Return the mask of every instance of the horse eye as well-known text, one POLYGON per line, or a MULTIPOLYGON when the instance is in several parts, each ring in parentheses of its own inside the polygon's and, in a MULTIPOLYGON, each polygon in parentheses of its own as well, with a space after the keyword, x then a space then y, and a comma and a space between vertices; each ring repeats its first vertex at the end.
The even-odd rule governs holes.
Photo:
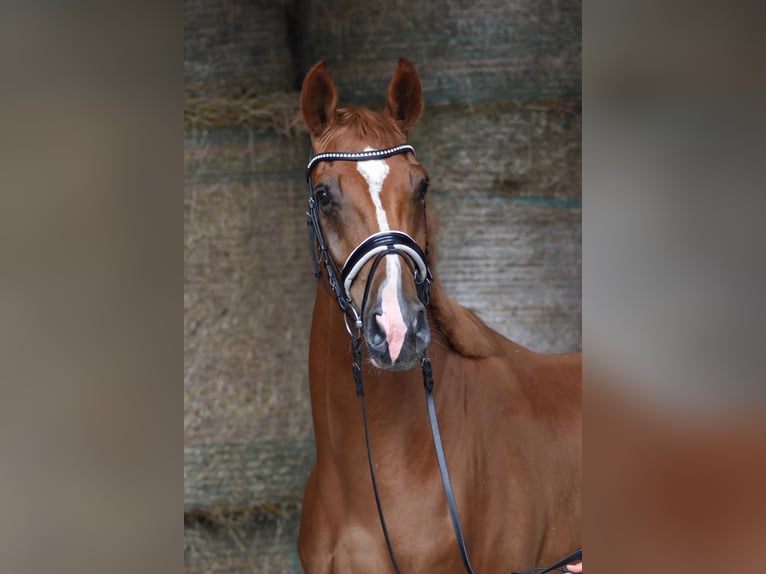
POLYGON ((325 208, 329 207, 332 203, 332 197, 329 190, 326 186, 319 186, 316 191, 315 195, 320 207, 325 208))
POLYGON ((420 186, 418 193, 418 198, 422 200, 425 196, 428 190, 430 182, 428 178, 426 178, 422 180, 421 179, 420 186))

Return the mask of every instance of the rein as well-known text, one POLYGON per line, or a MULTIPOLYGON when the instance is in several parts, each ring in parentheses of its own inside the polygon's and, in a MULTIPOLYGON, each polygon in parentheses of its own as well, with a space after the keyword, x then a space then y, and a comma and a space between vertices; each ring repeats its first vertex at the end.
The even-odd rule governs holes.
MULTIPOLYGON (((307 219, 309 244, 316 279, 321 279, 324 264, 329 284, 344 315, 345 326, 350 337, 354 358, 353 371, 356 393, 360 400, 368 462, 378 514, 390 559, 396 573, 401 574, 384 517, 371 450, 361 367, 362 359, 363 315, 367 301, 372 278, 380 262, 385 256, 394 254, 402 257, 413 275, 416 284, 418 297, 427 308, 430 301, 429 288, 432 278, 428 259, 429 249, 427 242, 425 253, 413 238, 401 231, 378 232, 365 239, 349 255, 342 268, 338 267, 329 253, 321 227, 311 174, 315 166, 321 161, 361 161, 385 159, 394 155, 415 151, 411 145, 404 144, 384 149, 359 152, 328 152, 312 155, 308 164, 306 174, 309 190, 307 219), (350 293, 351 285, 363 267, 372 260, 360 310, 354 307, 350 293)), ((474 574, 467 551, 441 437, 433 392, 434 385, 430 360, 424 352, 421 362, 429 421, 441 477, 457 543, 466 572, 474 574)), ((548 568, 535 568, 514 574, 542 574, 557 569, 565 571, 564 565, 582 557, 579 550, 548 568)))

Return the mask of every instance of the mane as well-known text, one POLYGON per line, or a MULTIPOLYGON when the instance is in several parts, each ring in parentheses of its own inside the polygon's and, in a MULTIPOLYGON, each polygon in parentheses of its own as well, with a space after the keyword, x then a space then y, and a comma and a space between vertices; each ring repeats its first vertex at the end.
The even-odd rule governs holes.
POLYGON ((392 119, 386 115, 363 108, 337 108, 335 119, 323 135, 315 141, 316 151, 332 150, 337 151, 362 151, 357 149, 361 142, 379 149, 401 144, 406 142, 406 136, 392 119))
POLYGON ((436 265, 438 254, 435 240, 438 236, 438 223, 435 217, 429 209, 427 215, 427 221, 433 278, 430 290, 431 297, 432 325, 442 334, 450 348, 464 356, 472 358, 482 358, 492 356, 498 352, 496 335, 474 312, 461 305, 448 296, 438 276, 436 265))

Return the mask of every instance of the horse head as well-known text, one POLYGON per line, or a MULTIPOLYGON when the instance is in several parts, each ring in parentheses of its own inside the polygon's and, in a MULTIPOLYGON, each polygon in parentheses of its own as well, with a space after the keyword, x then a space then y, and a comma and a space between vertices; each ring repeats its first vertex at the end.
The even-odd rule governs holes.
POLYGON ((338 108, 337 91, 323 60, 314 65, 305 77, 301 97, 301 113, 309 131, 315 160, 309 166, 310 210, 315 210, 314 229, 334 268, 341 271, 341 279, 334 288, 343 309, 352 313, 361 329, 371 363, 376 367, 389 370, 404 370, 414 366, 430 343, 430 333, 426 310, 429 275, 427 257, 427 235, 425 197, 428 187, 428 175, 417 159, 411 147, 406 145, 408 131, 417 121, 423 109, 422 89, 418 74, 409 61, 401 59, 388 88, 385 110, 381 113, 359 108, 338 108))

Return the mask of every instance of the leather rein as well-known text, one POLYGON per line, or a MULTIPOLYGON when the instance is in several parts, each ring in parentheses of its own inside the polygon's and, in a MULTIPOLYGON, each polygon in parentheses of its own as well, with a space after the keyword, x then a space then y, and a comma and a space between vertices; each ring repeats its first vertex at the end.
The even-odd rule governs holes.
MULTIPOLYGON (((340 269, 330 255, 320 223, 312 176, 313 168, 321 161, 363 161, 384 159, 397 154, 416 152, 410 144, 404 144, 384 149, 356 152, 327 152, 313 155, 308 163, 306 176, 309 187, 307 220, 309 244, 316 279, 321 279, 323 265, 330 286, 343 313, 346 329, 350 337, 354 359, 352 366, 356 392, 361 404, 367 456, 377 509, 389 556, 395 572, 401 574, 395 555, 383 512, 370 445, 367 416, 361 369, 362 359, 363 316, 373 276, 383 258, 388 255, 400 255, 413 275, 416 284, 418 297, 426 308, 430 302, 429 286, 432 280, 430 268, 428 242, 424 252, 413 238, 401 231, 390 231, 373 234, 357 245, 340 269), (351 286, 359 271, 371 260, 372 264, 369 272, 360 309, 356 310, 350 295, 351 286)), ((421 364, 429 420, 441 477, 457 543, 466 572, 474 574, 468 555, 444 452, 433 393, 434 384, 430 360, 424 351, 421 364)), ((555 570, 567 571, 564 565, 581 558, 583 551, 579 550, 548 568, 534 568, 513 574, 543 574, 555 570)))

